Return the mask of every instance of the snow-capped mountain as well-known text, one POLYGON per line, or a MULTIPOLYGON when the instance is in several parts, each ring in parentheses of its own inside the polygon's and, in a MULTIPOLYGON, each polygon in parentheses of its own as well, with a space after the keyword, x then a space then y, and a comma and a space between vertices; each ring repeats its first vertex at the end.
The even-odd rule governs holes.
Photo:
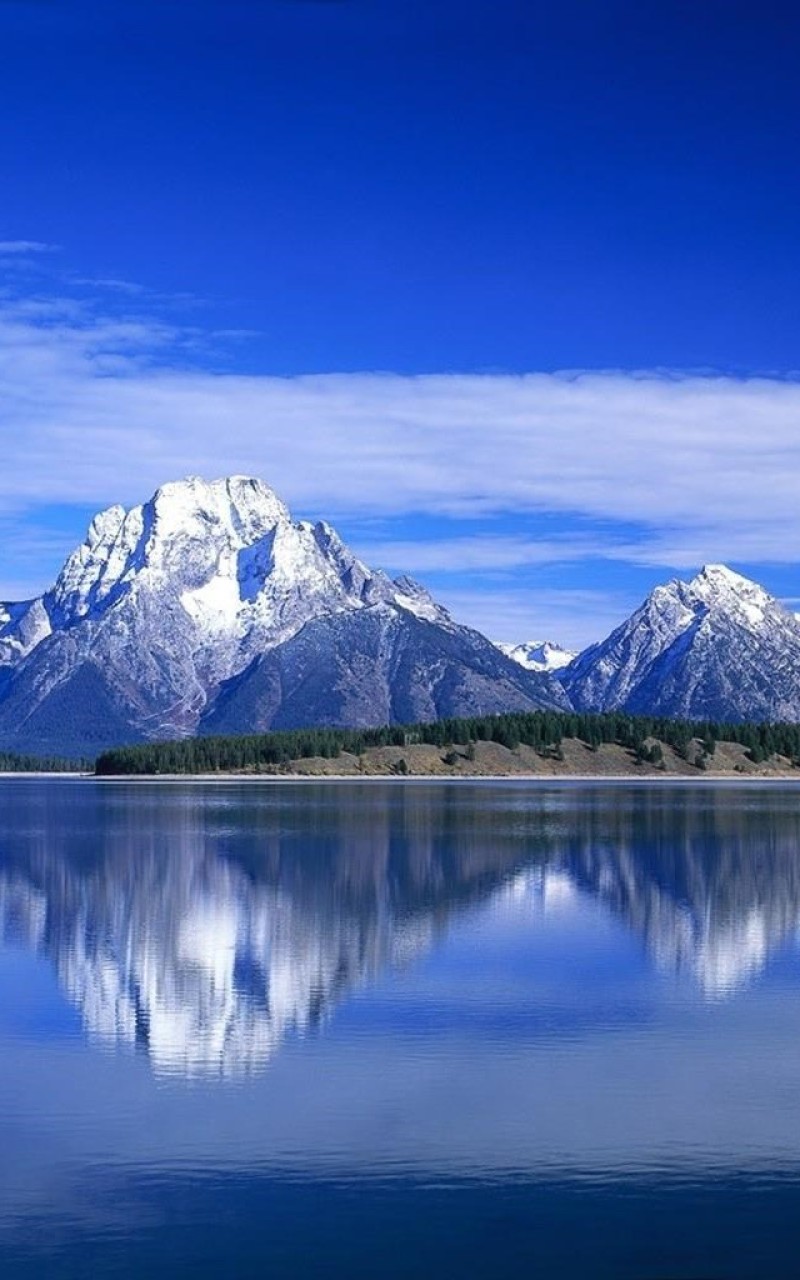
POLYGON ((525 669, 540 672, 552 672, 561 670, 570 664, 578 653, 568 650, 558 644, 547 640, 543 641, 536 640, 517 644, 497 642, 497 648, 525 669))
POLYGON ((284 504, 262 481, 234 476, 210 483, 195 478, 162 486, 148 503, 128 510, 115 505, 93 519, 84 543, 68 558, 52 589, 33 601, 3 605, 0 614, 0 744, 15 749, 91 753, 113 743, 190 734, 222 723, 232 732, 314 723, 350 725, 567 704, 559 684, 523 671, 475 631, 458 626, 421 586, 406 577, 393 580, 361 563, 327 523, 294 522, 284 504))
POLYGON ((733 720, 800 720, 800 625, 796 617, 758 585, 722 565, 707 565, 690 582, 675 580, 656 588, 633 614, 604 641, 585 650, 560 675, 573 705, 581 709, 604 710, 623 708, 631 712, 733 720))
POLYGON ((115 744, 208 732, 243 732, 324 724, 358 726, 517 710, 578 708, 735 719, 800 719, 800 621, 762 588, 721 565, 710 565, 689 582, 676 580, 655 589, 641 607, 607 639, 576 656, 547 640, 502 647, 456 622, 422 587, 406 576, 393 580, 359 561, 327 523, 296 522, 274 492, 258 479, 234 477, 209 483, 195 478, 164 485, 149 502, 128 510, 116 505, 94 517, 84 543, 69 556, 53 587, 36 600, 0 605, 0 748, 87 756, 115 744))

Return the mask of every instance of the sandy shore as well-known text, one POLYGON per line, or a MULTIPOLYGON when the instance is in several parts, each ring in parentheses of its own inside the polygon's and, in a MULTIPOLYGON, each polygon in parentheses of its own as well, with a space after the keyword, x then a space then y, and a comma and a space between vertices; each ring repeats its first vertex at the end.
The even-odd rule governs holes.
MULTIPOLYGON (((94 775, 57 775, 53 776, 110 784, 173 784, 177 783, 230 785, 331 784, 386 784, 402 786, 434 783, 451 785, 511 783, 544 787, 580 785, 631 785, 635 786, 654 785, 669 787, 718 785, 739 786, 775 785, 800 787, 800 772, 790 776, 780 774, 747 776, 708 772, 694 776, 666 776, 662 773, 631 775, 530 775, 514 774, 445 776, 441 775, 415 775, 409 776, 333 774, 317 775, 296 773, 274 774, 248 774, 242 773, 119 775, 98 777, 94 775)), ((38 777, 48 775, 28 775, 38 777)))

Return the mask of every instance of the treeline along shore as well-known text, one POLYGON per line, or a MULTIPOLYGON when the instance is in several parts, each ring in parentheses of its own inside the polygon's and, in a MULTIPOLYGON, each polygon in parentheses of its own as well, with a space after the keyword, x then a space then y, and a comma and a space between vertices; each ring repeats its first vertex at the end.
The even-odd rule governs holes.
POLYGON ((23 774, 28 773, 85 773, 94 770, 94 761, 87 759, 68 759, 56 756, 39 756, 31 754, 20 754, 12 752, 0 751, 0 774, 7 773, 23 774))
POLYGON ((702 774, 800 775, 800 724, 737 724, 628 715, 621 713, 588 714, 536 712, 439 720, 435 722, 362 729, 320 727, 247 735, 198 737, 128 746, 104 752, 95 763, 96 776, 232 774, 301 775, 487 776, 526 775, 663 775, 696 776, 702 774))

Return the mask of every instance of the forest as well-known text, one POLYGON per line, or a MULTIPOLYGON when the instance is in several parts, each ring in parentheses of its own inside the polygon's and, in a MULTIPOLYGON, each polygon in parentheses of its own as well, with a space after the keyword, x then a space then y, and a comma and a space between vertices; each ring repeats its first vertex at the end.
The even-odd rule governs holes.
POLYGON ((94 766, 97 776, 124 775, 189 774, 241 771, 276 771, 296 760, 314 757, 335 758, 344 753, 358 756, 373 747, 427 744, 446 750, 485 741, 496 742, 514 751, 522 743, 557 759, 563 739, 577 739, 593 750, 611 742, 634 752, 639 760, 658 765, 661 758, 661 744, 667 745, 703 769, 714 753, 718 741, 741 743, 754 763, 761 763, 778 754, 800 765, 800 724, 730 723, 627 715, 622 712, 593 714, 539 711, 439 720, 435 722, 356 729, 328 727, 313 727, 248 735, 196 737, 121 747, 101 753, 94 766))
POLYGON ((93 762, 87 759, 73 760, 51 756, 42 757, 34 755, 0 751, 0 773, 24 773, 33 772, 42 773, 55 772, 59 773, 74 772, 90 772, 93 768, 93 762))

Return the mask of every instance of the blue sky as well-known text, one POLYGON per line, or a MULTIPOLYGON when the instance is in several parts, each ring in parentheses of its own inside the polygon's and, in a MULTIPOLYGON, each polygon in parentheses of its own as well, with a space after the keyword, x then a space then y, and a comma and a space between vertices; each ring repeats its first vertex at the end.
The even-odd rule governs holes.
POLYGON ((797 345, 799 297, 800 12, 772 3, 680 3, 391 0, 0 0, 0 432, 0 597, 22 596, 44 588, 98 506, 143 500, 164 479, 252 470, 274 485, 300 517, 328 517, 369 561, 419 576, 461 617, 500 639, 547 635, 576 646, 600 636, 660 580, 722 558, 789 600, 799 595, 796 552, 800 406, 797 345))

